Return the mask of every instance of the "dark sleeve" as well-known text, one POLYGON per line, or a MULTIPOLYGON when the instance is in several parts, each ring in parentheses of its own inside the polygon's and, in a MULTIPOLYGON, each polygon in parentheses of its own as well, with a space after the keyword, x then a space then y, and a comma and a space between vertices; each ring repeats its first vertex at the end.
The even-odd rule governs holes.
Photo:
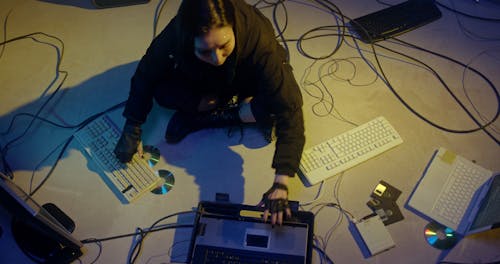
POLYGON ((275 89, 270 97, 270 104, 271 112, 275 114, 276 120, 276 135, 277 141, 272 166, 276 169, 276 173, 285 175, 294 176, 298 169, 305 141, 304 128, 304 124, 302 108, 302 97, 292 71, 292 67, 287 63, 279 63, 280 65, 271 66, 276 68, 276 72, 267 76, 273 76, 267 83, 274 85, 275 89))
POLYGON ((175 61, 172 55, 174 47, 172 43, 175 38, 174 18, 167 26, 152 42, 139 62, 135 72, 131 79, 130 90, 123 114, 126 119, 141 124, 145 122, 148 114, 151 110, 153 105, 154 89, 160 79, 165 77, 171 70, 174 67, 175 61))
POLYGON ((282 92, 285 97, 284 103, 288 105, 280 109, 276 109, 276 133, 277 137, 276 148, 273 160, 273 168, 275 168, 277 174, 282 174, 292 176, 298 171, 300 161, 305 141, 304 128, 304 124, 302 108, 302 98, 299 90, 292 73, 291 66, 287 64, 283 66, 284 78, 291 78, 284 83, 289 82, 286 89, 282 92))
POLYGON ((160 78, 162 73, 165 74, 168 68, 168 55, 165 49, 169 38, 173 36, 171 22, 153 41, 146 51, 139 62, 130 83, 130 90, 123 114, 124 117, 140 124, 144 123, 148 114, 153 106, 154 87, 160 78))
POLYGON ((303 102, 299 87, 294 77, 291 65, 287 62, 285 49, 275 40, 270 23, 266 20, 261 23, 263 29, 258 37, 258 43, 253 54, 257 69, 261 78, 261 89, 255 99, 263 101, 272 114, 276 116, 276 138, 277 138, 272 165, 275 169, 277 174, 282 174, 292 176, 298 171, 300 161, 305 141, 303 113, 302 108, 303 102))

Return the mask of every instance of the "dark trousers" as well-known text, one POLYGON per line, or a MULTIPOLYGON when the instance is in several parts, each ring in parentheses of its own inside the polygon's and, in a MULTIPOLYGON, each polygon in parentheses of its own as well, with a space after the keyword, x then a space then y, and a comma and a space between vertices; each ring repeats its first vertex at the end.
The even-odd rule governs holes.
POLYGON ((154 88, 154 100, 161 106, 169 109, 191 113, 196 113, 201 99, 206 94, 217 94, 220 103, 219 108, 223 108, 236 95, 238 99, 238 103, 249 97, 253 97, 251 103, 251 110, 258 124, 266 126, 271 122, 271 112, 263 99, 257 93, 258 84, 255 82, 247 82, 243 84, 242 82, 235 83, 230 86, 226 86, 221 84, 212 84, 202 83, 190 80, 188 76, 176 76, 162 81, 154 88))

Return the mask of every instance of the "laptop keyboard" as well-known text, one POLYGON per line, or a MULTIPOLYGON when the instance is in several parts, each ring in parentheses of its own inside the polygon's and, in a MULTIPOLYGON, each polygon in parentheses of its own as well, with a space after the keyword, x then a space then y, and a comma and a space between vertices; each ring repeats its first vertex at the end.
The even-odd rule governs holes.
POLYGON ((237 249, 232 249, 198 245, 195 249, 194 259, 192 259, 192 263, 217 264, 223 263, 232 264, 287 264, 304 263, 304 257, 298 256, 294 256, 264 252, 260 252, 256 255, 256 251, 249 251, 237 249))
POLYGON ((475 192, 484 181, 483 171, 479 170, 472 166, 468 166, 464 161, 457 159, 456 162, 456 166, 453 171, 435 204, 434 210, 437 210, 442 217, 457 225, 467 209, 467 204, 471 199, 475 192))

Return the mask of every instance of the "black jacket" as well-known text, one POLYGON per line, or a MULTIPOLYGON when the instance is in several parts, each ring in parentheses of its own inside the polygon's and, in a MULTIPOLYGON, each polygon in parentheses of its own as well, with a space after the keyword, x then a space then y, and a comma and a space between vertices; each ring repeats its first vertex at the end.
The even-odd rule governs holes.
MULTIPOLYGON (((234 30, 236 38, 236 46, 231 57, 225 62, 224 67, 223 83, 212 87, 225 87, 214 92, 224 96, 239 94, 239 89, 250 82, 253 98, 252 104, 257 103, 270 114, 274 114, 276 119, 276 148, 272 165, 276 169, 276 173, 294 176, 298 168, 305 140, 302 107, 302 97, 291 68, 286 59, 286 54, 283 48, 275 39, 273 27, 269 21, 260 11, 241 0, 231 0, 235 7, 235 23, 234 30)), ((153 41, 139 63, 138 67, 131 81, 131 88, 128 100, 123 114, 127 119, 140 123, 144 123, 153 103, 153 99, 158 93, 158 83, 170 77, 181 76, 191 79, 199 79, 203 84, 203 71, 199 60, 195 57, 193 46, 179 47, 179 42, 177 37, 178 27, 175 16, 167 26, 153 41)), ((161 86, 162 93, 174 96, 187 108, 196 109, 200 99, 206 88, 199 86, 179 88, 161 86)))

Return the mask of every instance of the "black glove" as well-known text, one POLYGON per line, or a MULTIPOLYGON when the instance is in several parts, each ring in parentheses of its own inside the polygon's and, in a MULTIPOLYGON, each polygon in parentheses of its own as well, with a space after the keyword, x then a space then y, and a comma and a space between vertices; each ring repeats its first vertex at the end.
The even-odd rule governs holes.
POLYGON ((114 150, 114 152, 118 160, 123 163, 129 162, 137 151, 137 149, 141 140, 141 133, 142 131, 139 124, 131 121, 127 120, 120 138, 114 150))
POLYGON ((273 213, 282 212, 286 211, 287 208, 289 208, 288 199, 270 199, 268 198, 269 194, 273 192, 277 189, 285 190, 288 195, 288 189, 286 185, 279 183, 275 182, 272 186, 267 192, 263 194, 261 202, 262 203, 264 204, 264 208, 268 210, 271 214, 273 213))

